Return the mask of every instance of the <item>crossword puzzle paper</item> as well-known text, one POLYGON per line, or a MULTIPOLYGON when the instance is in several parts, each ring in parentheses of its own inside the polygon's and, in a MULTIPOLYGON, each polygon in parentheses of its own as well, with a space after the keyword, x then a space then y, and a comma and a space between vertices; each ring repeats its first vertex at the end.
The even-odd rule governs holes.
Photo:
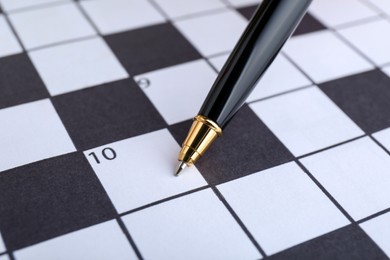
POLYGON ((173 176, 179 149, 191 123, 213 82, 256 7, 257 0, 0 0, 0 259, 328 259, 390 259, 390 0, 314 0, 300 26, 271 66, 256 89, 220 138, 195 167, 188 169, 179 177, 173 176))

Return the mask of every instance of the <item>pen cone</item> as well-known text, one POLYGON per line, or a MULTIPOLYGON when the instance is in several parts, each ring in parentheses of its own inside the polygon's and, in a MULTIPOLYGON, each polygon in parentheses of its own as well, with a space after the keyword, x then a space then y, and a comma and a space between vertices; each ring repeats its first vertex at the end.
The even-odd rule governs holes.
POLYGON ((175 174, 177 177, 183 169, 187 167, 187 164, 185 162, 181 161, 180 160, 175 174))

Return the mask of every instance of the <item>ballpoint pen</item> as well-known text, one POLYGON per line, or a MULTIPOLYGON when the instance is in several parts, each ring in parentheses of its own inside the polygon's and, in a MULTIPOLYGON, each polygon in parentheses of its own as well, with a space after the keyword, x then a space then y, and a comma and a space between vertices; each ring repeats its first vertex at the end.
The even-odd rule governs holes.
POLYGON ((179 164, 176 173, 177 176, 185 167, 193 165, 204 153, 217 137, 222 135, 222 131, 243 104, 254 87, 279 52, 283 45, 290 36, 304 15, 312 0, 264 0, 260 6, 258 7, 249 23, 215 81, 198 114, 194 119, 193 123, 179 153, 179 164))

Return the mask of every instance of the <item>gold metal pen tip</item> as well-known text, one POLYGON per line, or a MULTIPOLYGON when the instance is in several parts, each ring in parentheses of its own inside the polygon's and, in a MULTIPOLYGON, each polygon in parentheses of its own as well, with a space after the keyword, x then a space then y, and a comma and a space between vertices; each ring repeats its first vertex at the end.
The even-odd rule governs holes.
POLYGON ((214 122, 206 117, 201 115, 197 115, 194 119, 193 123, 179 153, 178 159, 180 163, 179 164, 175 175, 177 176, 185 167, 189 167, 196 163, 196 162, 204 153, 217 137, 222 135, 222 129, 214 122))
POLYGON ((187 167, 187 164, 185 162, 181 161, 180 160, 175 174, 177 177, 183 169, 187 167))

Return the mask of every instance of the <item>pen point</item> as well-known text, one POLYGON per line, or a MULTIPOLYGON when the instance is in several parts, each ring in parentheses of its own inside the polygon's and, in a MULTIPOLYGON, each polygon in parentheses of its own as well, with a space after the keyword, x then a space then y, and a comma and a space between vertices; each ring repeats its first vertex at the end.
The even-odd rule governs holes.
POLYGON ((175 174, 177 177, 183 169, 187 167, 187 164, 185 162, 181 161, 180 160, 175 174))

